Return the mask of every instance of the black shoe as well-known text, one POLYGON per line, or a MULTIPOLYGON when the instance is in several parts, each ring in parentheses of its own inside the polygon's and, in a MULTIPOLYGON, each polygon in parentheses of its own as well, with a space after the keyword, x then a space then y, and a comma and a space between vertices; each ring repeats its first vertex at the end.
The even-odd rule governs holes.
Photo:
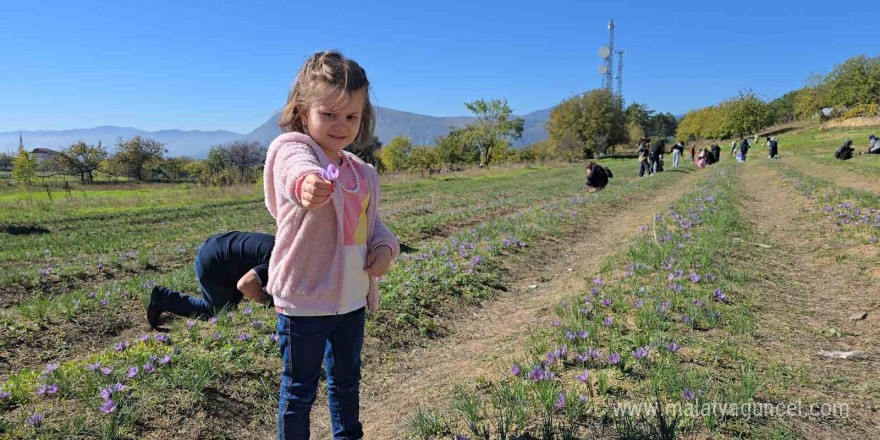
POLYGON ((154 330, 158 330, 159 319, 163 310, 160 306, 162 302, 160 297, 164 292, 165 289, 160 286, 154 286, 151 292, 150 301, 147 307, 146 315, 149 324, 154 330))

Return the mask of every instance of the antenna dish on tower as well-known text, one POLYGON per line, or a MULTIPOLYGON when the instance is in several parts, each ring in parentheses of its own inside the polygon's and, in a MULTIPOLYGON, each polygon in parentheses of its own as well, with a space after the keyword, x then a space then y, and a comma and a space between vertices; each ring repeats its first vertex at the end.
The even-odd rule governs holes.
POLYGON ((598 71, 600 75, 604 75, 606 74, 608 70, 607 66, 603 65, 601 65, 600 67, 599 65, 598 71))
POLYGON ((611 52, 611 49, 607 46, 603 46, 599 49, 598 54, 600 58, 606 59, 610 56, 611 52))

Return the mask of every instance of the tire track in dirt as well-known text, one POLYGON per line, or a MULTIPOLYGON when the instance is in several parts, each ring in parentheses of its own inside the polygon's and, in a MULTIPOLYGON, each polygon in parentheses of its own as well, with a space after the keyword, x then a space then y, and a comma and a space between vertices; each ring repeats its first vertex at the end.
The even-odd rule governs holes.
MULTIPOLYGON (((406 439, 406 421, 420 405, 439 407, 448 403, 451 392, 455 385, 479 378, 492 378, 504 373, 504 366, 512 360, 529 334, 529 326, 550 322, 558 301, 585 287, 586 279, 599 269, 604 259, 624 248, 636 234, 637 228, 693 186, 703 174, 693 171, 682 176, 671 185, 650 190, 651 199, 643 198, 591 221, 568 247, 564 246, 548 261, 537 261, 527 275, 518 280, 513 288, 482 308, 463 311, 464 318, 450 325, 450 333, 446 338, 402 354, 394 361, 366 366, 361 387, 361 417, 367 438, 386 439, 406 439), (529 290, 528 285, 538 285, 529 290)), ((329 438, 330 427, 325 398, 319 396, 312 414, 312 438, 329 438)))
POLYGON ((802 210, 809 202, 781 180, 781 175, 764 164, 747 164, 739 177, 745 200, 743 208, 750 218, 755 236, 749 240, 771 244, 772 248, 751 250, 749 260, 761 262, 763 276, 756 291, 758 308, 755 312, 757 325, 755 348, 763 358, 800 369, 807 377, 806 381, 792 381, 788 390, 781 391, 789 401, 842 402, 849 404, 850 417, 841 419, 791 418, 782 420, 805 438, 877 438, 880 433, 880 415, 877 411, 879 390, 877 379, 880 375, 880 359, 876 344, 880 336, 880 276, 871 272, 880 262, 877 246, 867 245, 854 249, 828 235, 826 225, 817 224, 802 210), (867 360, 830 359, 816 355, 820 349, 831 351, 863 350, 869 355, 867 360), (860 320, 848 319, 856 312, 868 312, 868 318, 860 320), (840 335, 834 337, 832 329, 839 329, 840 335))

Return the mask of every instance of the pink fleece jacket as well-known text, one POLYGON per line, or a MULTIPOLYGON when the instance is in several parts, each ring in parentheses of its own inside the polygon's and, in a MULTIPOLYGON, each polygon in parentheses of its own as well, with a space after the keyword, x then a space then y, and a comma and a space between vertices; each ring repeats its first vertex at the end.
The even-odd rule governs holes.
MULTIPOLYGON (((331 196, 331 202, 309 211, 304 208, 296 191, 298 182, 309 174, 319 172, 331 163, 323 151, 308 135, 292 132, 281 134, 270 144, 264 169, 265 204, 277 224, 275 243, 269 266, 269 282, 265 289, 273 296, 276 307, 307 310, 328 315, 337 314, 342 293, 344 255, 343 221, 344 207, 342 190, 337 190, 331 196)), ((358 163, 367 175, 361 177, 361 184, 369 185, 370 199, 367 209, 367 248, 370 253, 384 245, 392 248, 392 258, 399 256, 399 245, 397 239, 382 222, 377 212, 379 197, 379 178, 375 168, 361 160, 354 154, 343 152, 347 159, 358 163)), ((376 277, 370 277, 367 301, 370 311, 377 311, 379 303, 376 277)))

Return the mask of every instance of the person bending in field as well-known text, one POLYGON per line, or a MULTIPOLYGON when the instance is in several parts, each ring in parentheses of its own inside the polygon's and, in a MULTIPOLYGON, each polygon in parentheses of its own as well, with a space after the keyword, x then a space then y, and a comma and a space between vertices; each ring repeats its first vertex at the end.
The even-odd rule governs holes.
POLYGON ((710 151, 714 159, 712 163, 720 162, 721 148, 713 139, 713 141, 710 147, 710 151))
POLYGON ((586 180, 586 184, 588 192, 598 191, 603 189, 607 186, 609 179, 613 177, 611 170, 605 167, 600 166, 593 162, 589 162, 586 166, 587 175, 586 180))
POLYGON ((202 294, 201 298, 184 294, 162 286, 155 286, 152 290, 147 312, 148 322, 154 329, 158 327, 160 315, 165 311, 176 315, 206 319, 211 317, 226 307, 235 306, 245 297, 255 301, 270 302, 272 297, 263 291, 263 287, 267 285, 270 256, 274 247, 275 237, 269 234, 234 231, 209 237, 199 248, 194 263, 195 274, 202 294))
POLYGON ((835 154, 835 158, 841 160, 847 160, 853 157, 854 148, 852 148, 852 140, 848 139, 844 141, 842 146, 837 150, 835 154))
POLYGON ((869 136, 869 142, 870 142, 867 154, 880 154, 880 138, 879 138, 873 134, 869 136))

